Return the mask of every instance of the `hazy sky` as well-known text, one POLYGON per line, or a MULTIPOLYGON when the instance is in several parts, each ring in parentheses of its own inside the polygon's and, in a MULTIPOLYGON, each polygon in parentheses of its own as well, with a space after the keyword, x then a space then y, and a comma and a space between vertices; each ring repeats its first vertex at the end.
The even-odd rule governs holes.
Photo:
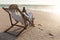
POLYGON ((60 1, 58 0, 0 0, 0 4, 30 4, 41 5, 53 5, 60 4, 60 1))

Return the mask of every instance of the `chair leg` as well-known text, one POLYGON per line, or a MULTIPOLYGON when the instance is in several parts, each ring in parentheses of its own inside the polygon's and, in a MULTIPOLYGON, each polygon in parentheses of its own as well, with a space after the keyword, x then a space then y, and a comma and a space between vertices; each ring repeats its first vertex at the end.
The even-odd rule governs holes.
POLYGON ((17 37, 26 29, 22 29, 16 36, 17 37))
POLYGON ((12 27, 18 23, 17 21, 14 25, 13 23, 7 30, 3 31, 6 32, 12 28, 12 27))
POLYGON ((34 17, 31 24, 31 26, 35 27, 34 21, 34 17))
POLYGON ((20 35, 27 27, 28 25, 25 24, 25 27, 19 32, 20 33, 16 35, 16 37, 20 35))
POLYGON ((8 28, 8 29, 3 32, 5 32, 11 35, 18 37, 26 28, 25 26, 17 35, 15 35, 13 34, 8 32, 11 28, 17 24, 16 22, 15 24, 14 24, 8 28))
POLYGON ((3 32, 6 32, 12 28, 13 26, 13 25, 6 30, 3 32))
POLYGON ((15 36, 17 37, 26 29, 28 25, 27 26, 25 22, 25 27, 19 32, 20 33, 15 36))
POLYGON ((7 33, 14 36, 18 37, 25 29, 22 29, 17 35, 7 32, 5 33, 7 33))
POLYGON ((26 28, 23 28, 17 35, 7 32, 14 26, 12 25, 11 27, 4 31, 5 32, 11 35, 18 37, 26 28))

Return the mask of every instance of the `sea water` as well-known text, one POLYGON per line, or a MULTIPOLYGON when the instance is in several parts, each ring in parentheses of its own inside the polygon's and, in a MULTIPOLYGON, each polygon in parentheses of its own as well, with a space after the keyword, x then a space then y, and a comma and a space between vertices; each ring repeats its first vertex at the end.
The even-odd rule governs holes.
MULTIPOLYGON (((46 7, 46 9, 50 7, 50 5, 17 5, 21 8, 26 7, 26 8, 37 9, 45 9, 46 7)), ((0 8, 3 7, 8 7, 11 6, 6 4, 4 5, 5 4, 0 4, 0 8)))
MULTIPOLYGON (((51 12, 53 12, 54 6, 52 5, 18 5, 18 6, 21 10, 24 6, 27 10, 28 9, 39 11, 51 12)), ((8 7, 11 6, 6 4, 4 5, 5 4, 0 4, 0 8, 4 7, 8 7)))

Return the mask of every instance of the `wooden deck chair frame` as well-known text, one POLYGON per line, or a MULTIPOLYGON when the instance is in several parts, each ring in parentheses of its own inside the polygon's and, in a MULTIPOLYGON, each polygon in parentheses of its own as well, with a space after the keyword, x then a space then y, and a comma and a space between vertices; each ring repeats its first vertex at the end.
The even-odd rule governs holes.
POLYGON ((9 11, 6 11, 10 9, 6 8, 3 7, 3 8, 9 15, 10 20, 11 24, 11 25, 8 29, 3 32, 5 32, 12 35, 17 37, 18 36, 26 29, 26 26, 16 25, 18 22, 17 20, 15 24, 12 23, 11 13, 10 15, 9 11), (13 26, 17 26, 23 28, 20 32, 16 35, 13 34, 8 32, 13 26))

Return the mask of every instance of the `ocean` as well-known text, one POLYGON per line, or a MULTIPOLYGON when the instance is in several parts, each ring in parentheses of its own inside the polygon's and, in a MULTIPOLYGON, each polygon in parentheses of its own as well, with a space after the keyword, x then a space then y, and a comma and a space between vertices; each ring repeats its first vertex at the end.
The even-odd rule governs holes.
MULTIPOLYGON (((18 5, 18 6, 21 10, 24 6, 27 10, 28 9, 39 11, 51 12, 53 11, 54 7, 53 5, 18 5)), ((4 5, 5 4, 0 4, 0 8, 4 7, 8 7, 11 6, 6 4, 4 5)))
MULTIPOLYGON (((48 8, 52 6, 50 5, 17 5, 21 8, 24 7, 28 8, 37 9, 48 8)), ((0 4, 0 8, 3 7, 9 7, 9 5, 5 4, 0 4)))

